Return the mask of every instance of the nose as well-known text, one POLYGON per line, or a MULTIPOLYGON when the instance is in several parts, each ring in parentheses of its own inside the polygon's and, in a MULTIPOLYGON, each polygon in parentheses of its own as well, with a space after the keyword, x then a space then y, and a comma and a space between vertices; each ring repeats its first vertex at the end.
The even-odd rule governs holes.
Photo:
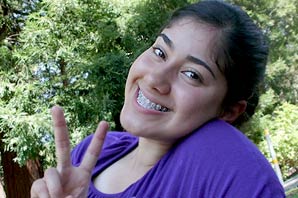
POLYGON ((144 78, 147 85, 151 89, 158 92, 160 94, 165 95, 171 92, 171 81, 170 72, 159 68, 154 68, 156 69, 152 69, 144 78))

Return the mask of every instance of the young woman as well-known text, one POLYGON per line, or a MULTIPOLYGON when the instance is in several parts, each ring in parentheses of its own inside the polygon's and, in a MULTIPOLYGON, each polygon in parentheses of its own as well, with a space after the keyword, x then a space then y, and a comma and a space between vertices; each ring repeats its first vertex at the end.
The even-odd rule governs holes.
POLYGON ((71 156, 66 124, 62 110, 58 107, 52 108, 57 156, 57 168, 48 169, 43 178, 34 182, 31 192, 32 197, 96 197, 101 198, 114 197, 161 198, 178 197, 284 197, 284 191, 269 163, 253 144, 240 132, 230 124, 238 124, 253 114, 258 98, 258 87, 263 77, 267 60, 268 49, 261 32, 247 15, 240 8, 218 1, 204 1, 177 10, 158 36, 154 44, 136 59, 129 72, 125 89, 125 100, 121 115, 121 123, 128 132, 107 132, 108 126, 106 122, 101 122, 95 134, 86 138, 72 151, 71 156))

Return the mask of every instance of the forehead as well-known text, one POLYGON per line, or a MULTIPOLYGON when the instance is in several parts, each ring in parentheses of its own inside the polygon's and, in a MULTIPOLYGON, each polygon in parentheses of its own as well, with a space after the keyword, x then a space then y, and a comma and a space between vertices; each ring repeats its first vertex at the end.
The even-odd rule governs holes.
POLYGON ((210 25, 204 23, 200 23, 190 18, 182 19, 176 21, 172 23, 164 29, 163 29, 162 33, 166 35, 173 43, 173 48, 180 53, 185 53, 183 54, 192 55, 201 58, 205 60, 211 64, 213 58, 215 46, 217 39, 218 34, 218 30, 210 25))
POLYGON ((218 29, 212 26, 205 23, 196 21, 195 19, 189 18, 184 18, 173 22, 169 25, 164 28, 162 32, 167 32, 168 34, 172 34, 177 38, 181 37, 185 39, 185 41, 188 41, 209 42, 215 39, 217 35, 218 31, 218 29), (186 37, 188 36, 193 36, 191 37, 186 37))

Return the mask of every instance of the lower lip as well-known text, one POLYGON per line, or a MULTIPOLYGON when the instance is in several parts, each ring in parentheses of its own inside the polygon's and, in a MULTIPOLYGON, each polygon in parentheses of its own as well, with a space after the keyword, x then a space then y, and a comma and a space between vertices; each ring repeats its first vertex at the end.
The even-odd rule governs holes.
POLYGON ((139 92, 139 87, 136 91, 134 99, 134 105, 135 105, 137 110, 142 113, 147 114, 159 115, 165 113, 163 112, 150 109, 147 109, 141 106, 137 101, 138 94, 139 92))

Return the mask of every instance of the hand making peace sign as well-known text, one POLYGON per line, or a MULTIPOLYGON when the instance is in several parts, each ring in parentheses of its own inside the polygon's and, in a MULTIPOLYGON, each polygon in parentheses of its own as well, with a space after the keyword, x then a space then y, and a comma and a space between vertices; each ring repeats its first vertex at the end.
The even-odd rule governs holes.
POLYGON ((96 163, 102 147, 106 133, 108 129, 108 124, 104 121, 100 122, 98 126, 91 142, 85 154, 81 164, 78 168, 71 165, 70 150, 70 144, 67 126, 64 116, 63 111, 60 107, 56 106, 52 108, 52 114, 54 129, 57 163, 57 168, 51 168, 46 170, 43 178, 36 180, 33 184, 31 188, 31 198, 78 198, 87 197, 88 189, 91 177, 91 172, 96 163))

